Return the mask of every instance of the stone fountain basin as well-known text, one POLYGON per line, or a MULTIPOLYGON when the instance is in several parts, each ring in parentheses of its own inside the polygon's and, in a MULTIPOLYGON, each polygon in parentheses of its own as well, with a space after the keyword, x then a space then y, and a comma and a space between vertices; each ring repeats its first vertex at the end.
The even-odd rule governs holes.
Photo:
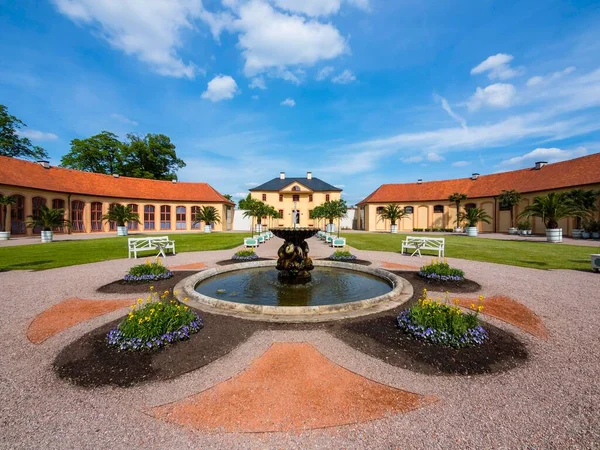
POLYGON ((315 267, 332 267, 370 274, 386 280, 392 287, 391 291, 383 295, 358 301, 328 305, 310 306, 274 306, 238 303, 228 300, 223 300, 198 293, 195 289, 200 282, 220 274, 246 269, 261 267, 271 267, 275 270, 276 261, 265 261, 241 263, 228 266, 208 269, 198 273, 179 282, 175 288, 178 299, 183 300, 186 296, 190 306, 206 312, 238 317, 251 320, 278 322, 321 322, 356 317, 380 312, 395 308, 407 302, 413 296, 413 287, 407 280, 388 271, 381 269, 334 261, 326 261, 320 260, 314 262, 315 267))

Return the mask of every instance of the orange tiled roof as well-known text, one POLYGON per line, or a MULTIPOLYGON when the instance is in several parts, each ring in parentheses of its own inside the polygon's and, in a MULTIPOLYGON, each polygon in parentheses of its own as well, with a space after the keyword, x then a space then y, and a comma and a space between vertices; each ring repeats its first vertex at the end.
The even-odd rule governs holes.
POLYGON ((489 175, 483 175, 474 180, 466 178, 418 183, 394 184, 383 184, 358 204, 373 203, 446 200, 454 192, 464 193, 469 198, 491 197, 500 194, 502 190, 514 189, 521 193, 534 192, 588 185, 600 183, 600 153, 594 154, 566 161, 546 165, 538 170, 531 168, 489 175))
POLYGON ((14 158, 0 156, 0 184, 38 189, 43 190, 76 194, 99 196, 105 197, 159 200, 233 203, 224 197, 207 183, 196 183, 163 181, 128 177, 122 177, 116 178, 110 175, 99 174, 55 167, 46 169, 39 164, 14 158))

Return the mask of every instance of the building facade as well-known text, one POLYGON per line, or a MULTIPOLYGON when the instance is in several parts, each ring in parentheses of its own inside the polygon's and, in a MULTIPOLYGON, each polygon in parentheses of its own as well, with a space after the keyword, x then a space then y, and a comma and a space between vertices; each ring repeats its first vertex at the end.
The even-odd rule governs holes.
MULTIPOLYGON (((514 189, 522 194, 522 201, 514 208, 515 223, 519 213, 533 202, 534 197, 554 192, 569 191, 573 189, 600 189, 600 153, 551 164, 539 161, 531 168, 488 175, 473 174, 470 178, 400 184, 386 184, 382 185, 358 204, 357 224, 359 229, 370 231, 389 231, 391 224, 386 220, 381 220, 380 213, 387 204, 397 204, 405 208, 409 214, 397 224, 400 231, 411 231, 415 229, 432 229, 453 228, 456 224, 456 205, 448 201, 448 197, 456 192, 466 194, 468 199, 461 203, 461 209, 476 207, 484 209, 492 218, 491 223, 478 223, 479 232, 506 232, 510 226, 510 209, 503 208, 499 203, 498 198, 502 191, 514 189)), ((575 225, 575 219, 563 219, 559 224, 565 235, 570 235, 575 225)), ((542 219, 531 217, 533 233, 542 234, 546 231, 542 219)))
POLYGON ((264 202, 277 210, 282 218, 274 221, 272 227, 291 227, 295 224, 299 227, 317 227, 316 221, 310 220, 310 212, 316 207, 327 201, 340 200, 342 190, 319 179, 312 176, 312 172, 307 172, 306 178, 287 178, 285 172, 281 172, 280 176, 250 190, 251 198, 264 202))
POLYGON ((8 228, 13 236, 36 234, 41 230, 26 228, 26 217, 36 214, 42 204, 54 208, 65 209, 65 218, 71 221, 72 227, 56 232, 79 233, 107 232, 116 229, 116 224, 103 222, 101 218, 113 204, 129 205, 139 216, 141 224, 131 223, 127 225, 130 231, 149 232, 156 231, 173 232, 202 230, 204 224, 193 224, 193 218, 200 206, 214 206, 221 217, 221 223, 212 224, 215 231, 232 230, 234 204, 206 183, 195 183, 164 181, 97 174, 50 166, 47 162, 35 163, 7 157, 0 157, 0 194, 15 197, 16 203, 9 208, 6 219, 0 215, 0 219, 10 223, 8 228))

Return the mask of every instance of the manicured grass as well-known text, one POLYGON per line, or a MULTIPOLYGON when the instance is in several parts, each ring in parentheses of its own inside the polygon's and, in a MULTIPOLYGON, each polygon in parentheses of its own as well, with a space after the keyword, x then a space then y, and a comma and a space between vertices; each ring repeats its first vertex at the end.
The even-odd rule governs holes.
MULTIPOLYGON (((0 271, 7 270, 40 270, 128 257, 127 237, 114 237, 109 238, 89 239, 66 241, 58 241, 47 244, 35 244, 0 248, 0 271)), ((176 243, 176 252, 204 251, 230 249, 243 244, 243 238, 249 235, 244 233, 196 233, 194 234, 171 234, 170 236, 176 243)), ((156 251, 139 253, 137 257, 152 257, 156 256, 156 251)))
MULTIPOLYGON (((446 240, 445 253, 447 257, 457 258, 541 269, 564 269, 591 270, 590 261, 590 254, 600 252, 600 242, 598 247, 580 246, 539 242, 514 241, 444 235, 446 240)), ((347 244, 360 250, 367 250, 400 252, 402 239, 403 241, 407 234, 363 233, 346 233, 347 244)), ((429 252, 421 251, 425 255, 429 252)))

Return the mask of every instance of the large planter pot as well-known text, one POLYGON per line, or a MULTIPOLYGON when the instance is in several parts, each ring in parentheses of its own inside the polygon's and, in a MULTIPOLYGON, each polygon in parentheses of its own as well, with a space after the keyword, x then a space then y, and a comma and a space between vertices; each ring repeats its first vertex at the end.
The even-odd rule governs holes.
POLYGON ((520 229, 519 231, 518 229, 514 227, 510 227, 508 230, 508 234, 510 235, 514 235, 519 233, 520 229))
POLYGON ((468 227, 467 226, 466 231, 467 236, 473 237, 477 237, 478 235, 478 228, 476 227, 468 227))
POLYGON ((454 230, 455 233, 460 233, 464 232, 463 228, 461 227, 455 227, 454 230))
POLYGON ((0 241, 3 240, 9 240, 10 238, 10 231, 6 232, 0 232, 0 241))
POLYGON ((600 239, 600 232, 592 232, 591 235, 592 239, 600 239))
MULTIPOLYGON (((262 232, 262 224, 256 224, 255 227, 255 232, 260 233, 262 232)), ((206 232, 206 228, 205 226, 205 230, 206 232)))
POLYGON ((525 234, 528 235, 532 235, 532 230, 525 230, 525 234))
POLYGON ((212 229, 210 225, 205 225, 204 228, 204 232, 207 233, 211 233, 212 229))
POLYGON ((398 226, 396 225, 391 225, 391 233, 397 233, 398 231, 398 226))
POLYGON ((555 229, 547 229, 546 232, 547 241, 549 242, 556 243, 562 242, 562 228, 559 228, 555 229))
POLYGON ((585 239, 589 239, 591 236, 590 232, 583 231, 581 235, 582 238, 585 239))
POLYGON ((53 231, 41 231, 41 242, 44 243, 49 243, 53 241, 53 231))
POLYGON ((573 228, 571 237, 575 239, 579 239, 582 238, 583 229, 574 229, 573 228))
POLYGON ((336 229, 335 224, 327 224, 327 229, 326 227, 327 232, 332 233, 336 231, 336 229))
POLYGON ((125 226, 117 226, 117 236, 127 236, 128 234, 128 228, 125 226))
POLYGON ((591 254, 591 265, 592 269, 596 272, 599 272, 600 270, 600 254, 591 254))

